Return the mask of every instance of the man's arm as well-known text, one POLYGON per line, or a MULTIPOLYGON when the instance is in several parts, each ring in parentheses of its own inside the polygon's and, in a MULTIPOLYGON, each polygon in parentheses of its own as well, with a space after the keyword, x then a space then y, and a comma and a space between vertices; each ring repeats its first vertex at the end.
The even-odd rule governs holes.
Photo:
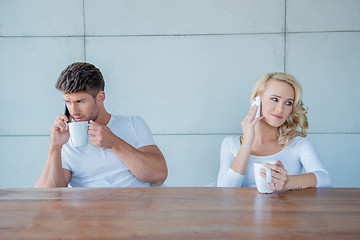
POLYGON ((69 137, 69 132, 64 121, 68 120, 65 115, 59 115, 56 120, 54 125, 51 129, 51 138, 48 156, 48 158, 45 164, 43 171, 34 186, 38 188, 59 187, 67 187, 68 184, 71 178, 71 171, 62 168, 61 155, 61 150, 63 145, 68 141, 69 137))
POLYGON ((144 182, 160 185, 166 180, 168 172, 165 160, 163 155, 159 149, 156 145, 150 145, 141 147, 138 149, 136 149, 114 134, 112 132, 107 126, 100 125, 92 121, 89 130, 89 134, 93 136, 90 139, 92 144, 99 147, 112 150, 124 163, 135 177, 144 182))
POLYGON ((67 187, 68 184, 72 176, 71 171, 62 168, 61 157, 61 147, 60 149, 49 147, 49 151, 48 158, 45 164, 43 171, 35 184, 36 189, 37 188, 42 188, 63 187, 67 187))

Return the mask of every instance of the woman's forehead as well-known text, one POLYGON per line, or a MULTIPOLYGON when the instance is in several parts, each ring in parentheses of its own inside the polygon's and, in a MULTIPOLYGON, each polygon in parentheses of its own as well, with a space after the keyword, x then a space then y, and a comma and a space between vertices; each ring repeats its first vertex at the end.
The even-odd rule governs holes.
POLYGON ((294 99, 294 95, 295 95, 294 89, 289 83, 282 81, 280 81, 275 79, 271 79, 267 82, 266 87, 264 93, 271 95, 277 95, 287 99, 294 99))

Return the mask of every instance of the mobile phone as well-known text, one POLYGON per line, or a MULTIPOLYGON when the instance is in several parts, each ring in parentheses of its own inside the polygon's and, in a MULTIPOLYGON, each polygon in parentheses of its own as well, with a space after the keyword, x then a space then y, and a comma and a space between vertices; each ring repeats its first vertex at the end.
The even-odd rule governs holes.
POLYGON ((70 113, 67 107, 66 102, 65 104, 65 108, 64 115, 68 116, 67 117, 69 122, 70 122, 70 113))
POLYGON ((258 118, 259 116, 260 118, 261 108, 261 98, 260 96, 256 96, 253 100, 251 107, 252 106, 256 105, 258 106, 254 119, 258 118))

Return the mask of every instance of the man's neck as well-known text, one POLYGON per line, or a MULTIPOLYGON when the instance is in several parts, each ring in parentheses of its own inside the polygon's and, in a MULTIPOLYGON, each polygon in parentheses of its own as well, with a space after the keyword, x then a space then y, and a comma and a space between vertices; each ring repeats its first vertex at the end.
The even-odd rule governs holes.
POLYGON ((111 116, 112 115, 108 113, 104 107, 103 105, 102 107, 100 107, 98 116, 97 117, 94 121, 99 124, 102 125, 106 126, 110 120, 111 116))

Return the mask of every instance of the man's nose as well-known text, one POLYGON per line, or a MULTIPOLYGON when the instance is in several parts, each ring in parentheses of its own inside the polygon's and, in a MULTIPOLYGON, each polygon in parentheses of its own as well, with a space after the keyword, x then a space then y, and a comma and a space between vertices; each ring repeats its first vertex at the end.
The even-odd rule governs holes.
POLYGON ((77 108, 76 104, 69 104, 68 107, 69 110, 71 115, 73 116, 77 114, 78 112, 78 106, 77 108))

